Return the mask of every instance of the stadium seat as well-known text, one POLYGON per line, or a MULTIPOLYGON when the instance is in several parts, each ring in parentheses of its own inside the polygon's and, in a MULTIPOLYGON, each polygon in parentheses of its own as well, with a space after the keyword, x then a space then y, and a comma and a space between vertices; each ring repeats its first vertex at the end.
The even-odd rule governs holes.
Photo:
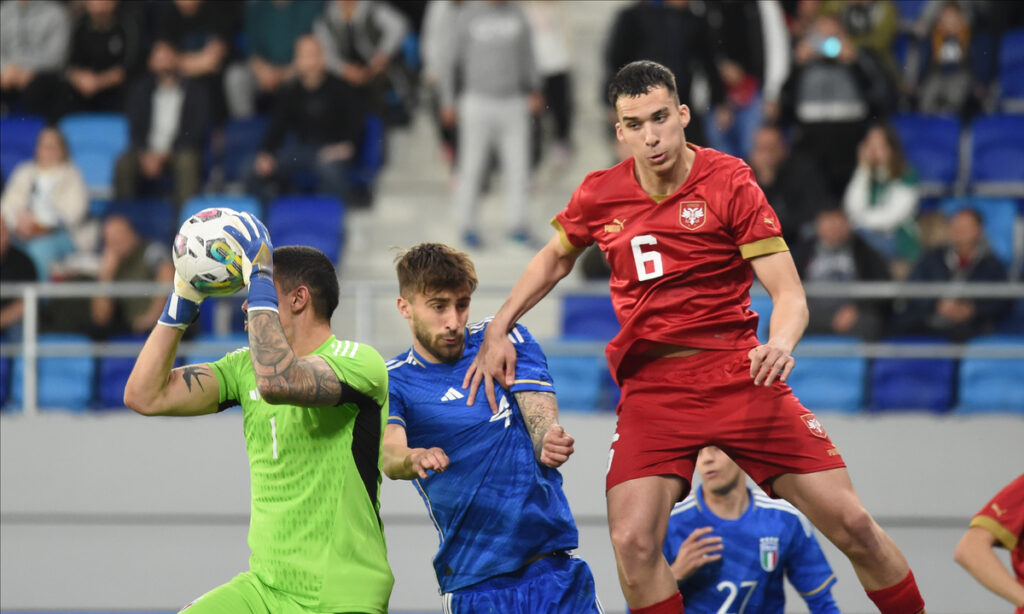
POLYGON ((948 193, 957 180, 959 168, 959 156, 961 125, 959 120, 948 117, 909 114, 892 117, 892 124, 898 135, 911 165, 919 177, 919 192, 925 196, 948 193))
POLYGON ((575 356, 571 355, 549 355, 547 358, 548 368, 553 380, 558 401, 559 409, 581 411, 593 411, 599 409, 598 401, 601 395, 602 381, 602 372, 606 370, 603 359, 592 355, 575 356))
POLYGON ((898 13, 903 29, 909 30, 915 23, 924 9, 924 7, 928 4, 929 0, 901 0, 894 3, 898 13))
POLYGON ((112 194, 114 169, 118 157, 129 145, 129 131, 128 122, 124 115, 115 113, 78 113, 66 116, 60 121, 59 126, 68 143, 72 160, 82 171, 91 195, 96 198, 107 198, 112 194))
POLYGON ((10 359, 6 357, 0 357, 0 409, 6 409, 6 403, 10 387, 11 363, 10 359))
POLYGON ((614 312, 610 296, 604 295, 582 295, 566 294, 562 301, 562 338, 568 340, 609 342, 620 330, 619 322, 614 312))
POLYGON ((758 338, 762 343, 768 341, 771 314, 773 309, 773 304, 770 296, 766 294, 751 294, 751 302, 750 309, 759 315, 757 334, 758 338))
MULTIPOLYGON (((125 385, 136 360, 136 356, 107 356, 98 358, 98 407, 104 409, 124 408, 123 398, 125 385)), ((115 344, 124 344, 131 343, 140 348, 147 338, 141 335, 121 335, 112 337, 108 340, 115 344)))
POLYGON ((1014 307, 1007 319, 997 324, 994 333, 1005 335, 1024 336, 1024 299, 1019 299, 1014 302, 1014 307))
POLYGON ((376 179, 384 165, 385 144, 386 130, 383 122, 379 116, 371 114, 365 118, 361 139, 349 174, 349 178, 353 189, 371 193, 376 179))
POLYGON ((864 356, 830 356, 806 355, 811 350, 831 350, 837 353, 855 348, 860 342, 855 337, 823 336, 808 336, 802 340, 795 353, 797 362, 787 381, 804 406, 813 411, 826 410, 859 413, 865 406, 864 388, 866 380, 868 361, 864 356))
POLYGON ((251 118, 230 120, 225 126, 224 137, 224 149, 220 158, 220 163, 224 173, 224 181, 229 182, 240 182, 243 178, 246 164, 259 150, 269 122, 267 117, 261 116, 256 116, 251 118))
MULTIPOLYGON (((901 410, 927 410, 935 412, 945 412, 953 406, 956 378, 956 360, 951 358, 875 358, 869 368, 869 378, 872 409, 878 411, 901 410)), ((943 344, 946 340, 928 337, 898 337, 885 339, 888 343, 943 344)))
POLYGON ((948 216, 952 215, 965 207, 972 206, 982 215, 985 235, 994 253, 1009 267, 1014 260, 1015 244, 1015 232, 1018 219, 1018 204, 1014 199, 986 197, 958 197, 945 199, 940 204, 940 210, 948 216))
POLYGON ((200 307, 198 322, 199 330, 201 334, 236 333, 244 333, 245 316, 241 309, 242 304, 245 299, 245 292, 240 292, 235 295, 204 301, 200 307), (221 318, 225 318, 225 322, 217 322, 221 318), (225 327, 225 330, 218 330, 219 327, 225 327))
POLYGON ((113 201, 106 210, 105 215, 119 214, 126 216, 143 237, 170 245, 179 227, 176 218, 175 208, 170 202, 157 198, 120 201, 113 201))
POLYGON ((1007 196, 1024 196, 1024 115, 995 115, 980 117, 973 122, 971 130, 971 143, 970 184, 973 191, 979 194, 1007 196))
POLYGON ((1003 111, 1009 113, 1019 113, 1024 112, 1024 29, 1014 29, 1004 34, 1000 42, 999 59, 999 75, 1001 106, 1003 111))
POLYGON ((323 195, 295 195, 279 197, 270 203, 264 220, 273 240, 275 247, 287 245, 306 245, 318 248, 326 254, 336 266, 339 262, 343 244, 345 212, 344 204, 335 197, 323 195))
MULTIPOLYGON (((95 371, 95 362, 92 356, 82 355, 88 352, 90 342, 89 338, 83 335, 50 333, 39 335, 40 346, 60 344, 71 344, 79 347, 78 355, 67 357, 40 357, 37 362, 38 390, 37 406, 41 408, 60 408, 78 412, 87 411, 93 399, 93 386, 95 371)), ((11 388, 11 404, 16 407, 22 407, 24 400, 23 378, 25 366, 23 357, 19 356, 14 360, 11 388)))
POLYGON ((202 210, 209 208, 229 208, 239 212, 246 212, 250 213, 258 218, 262 219, 262 208, 260 202, 251 196, 226 194, 206 194, 191 197, 182 207, 177 223, 179 228, 189 217, 202 210))
POLYGON ((15 167, 22 162, 33 158, 38 134, 45 125, 45 120, 38 116, 10 116, 0 118, 0 175, 5 183, 15 167))
POLYGON ((959 374, 959 404, 956 410, 960 413, 993 412, 1009 411, 1024 414, 1024 358, 1000 358, 977 356, 984 348, 1015 346, 1024 350, 1024 336, 992 335, 973 339, 967 343, 967 354, 961 362, 959 374))
POLYGON ((224 351, 203 353, 201 352, 190 353, 185 356, 183 364, 197 364, 214 362, 221 359, 229 352, 249 345, 248 334, 243 332, 236 332, 226 335, 203 334, 199 335, 192 340, 193 343, 217 343, 231 348, 224 351))

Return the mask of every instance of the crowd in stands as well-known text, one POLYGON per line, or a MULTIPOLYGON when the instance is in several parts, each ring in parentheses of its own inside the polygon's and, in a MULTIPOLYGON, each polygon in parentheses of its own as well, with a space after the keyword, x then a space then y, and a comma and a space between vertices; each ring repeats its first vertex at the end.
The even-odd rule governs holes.
MULTIPOLYGON (((544 155, 561 165, 573 155, 574 80, 568 15, 585 7, 572 2, 474 2, 451 0, 4 0, 0 5, 0 109, 2 157, 2 280, 166 279, 170 238, 139 226, 154 199, 171 204, 171 232, 198 194, 234 192, 249 195, 263 208, 291 193, 328 194, 350 207, 372 206, 374 178, 385 162, 385 131, 403 128, 423 106, 438 126, 438 150, 453 169, 452 212, 465 248, 486 250, 494 239, 536 246, 528 221, 531 175, 544 155), (507 237, 484 237, 474 217, 494 172, 502 173, 507 237), (85 138, 70 133, 73 123, 98 118, 108 122, 85 138)), ((746 159, 776 211, 803 278, 808 281, 935 280, 998 281, 1023 277, 1024 235, 1012 229, 1024 221, 1024 5, 1015 2, 936 0, 816 0, 748 1, 642 0, 621 7, 604 36, 605 76, 636 59, 653 59, 674 70, 681 99, 692 108, 687 139, 746 159)), ((958 341, 996 330, 1022 332, 1024 311, 1006 300, 937 299, 877 301, 812 298, 811 333, 832 333, 874 339, 893 334, 936 334, 958 341)), ((146 330, 156 307, 145 301, 98 299, 77 311, 90 317, 81 326, 97 337, 146 330)), ((18 302, 4 297, 2 325, 7 336, 17 321, 18 302)), ((588 277, 606 275, 600 254, 587 254, 582 267, 588 277)), ((65 330, 67 318, 44 318, 44 330, 65 330)), ((579 95, 604 95, 603 84, 587 83, 579 95)))

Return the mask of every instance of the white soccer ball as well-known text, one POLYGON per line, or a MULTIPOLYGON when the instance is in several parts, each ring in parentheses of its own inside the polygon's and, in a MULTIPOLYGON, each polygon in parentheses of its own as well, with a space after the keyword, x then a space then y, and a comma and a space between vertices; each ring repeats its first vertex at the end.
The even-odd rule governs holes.
POLYGON ((239 229, 245 234, 244 228, 236 218, 237 212, 228 208, 207 208, 193 215, 183 223, 173 243, 173 264, 178 275, 200 293, 209 296, 227 296, 235 293, 244 287, 243 268, 243 251, 235 240, 225 232, 225 227, 232 226, 239 229))

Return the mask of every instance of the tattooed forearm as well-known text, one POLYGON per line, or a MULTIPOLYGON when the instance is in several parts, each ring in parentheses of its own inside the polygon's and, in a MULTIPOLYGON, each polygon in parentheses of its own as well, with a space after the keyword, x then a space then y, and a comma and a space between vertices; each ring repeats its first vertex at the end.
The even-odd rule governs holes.
POLYGON ((552 425, 557 422, 558 414, 557 400, 554 393, 534 391, 515 392, 514 394, 533 444, 536 459, 540 459, 543 446, 543 438, 552 425))
POLYGON ((289 345, 277 315, 269 311, 258 311, 248 314, 250 349, 253 366, 261 394, 267 402, 288 403, 310 406, 335 406, 341 398, 342 387, 337 375, 323 359, 318 357, 297 358, 289 345))
POLYGON ((200 378, 204 376, 207 377, 213 377, 209 368, 203 365, 190 365, 182 369, 182 374, 183 380, 189 392, 193 390, 192 385, 194 381, 200 390, 205 391, 205 389, 200 378))

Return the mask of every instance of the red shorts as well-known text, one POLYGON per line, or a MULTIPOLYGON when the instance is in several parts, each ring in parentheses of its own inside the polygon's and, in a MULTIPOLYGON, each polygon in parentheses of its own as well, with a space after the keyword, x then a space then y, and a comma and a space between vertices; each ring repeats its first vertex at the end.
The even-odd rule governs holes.
POLYGON ((723 450, 771 496, 770 481, 785 473, 810 473, 846 466, 822 426, 811 412, 802 406, 788 385, 777 381, 768 387, 754 385, 750 373, 749 349, 734 350, 707 350, 688 357, 653 359, 641 356, 628 356, 621 368, 623 384, 616 431, 609 455, 606 490, 627 480, 654 475, 678 475, 691 485, 697 454, 702 447, 713 445, 723 450))

